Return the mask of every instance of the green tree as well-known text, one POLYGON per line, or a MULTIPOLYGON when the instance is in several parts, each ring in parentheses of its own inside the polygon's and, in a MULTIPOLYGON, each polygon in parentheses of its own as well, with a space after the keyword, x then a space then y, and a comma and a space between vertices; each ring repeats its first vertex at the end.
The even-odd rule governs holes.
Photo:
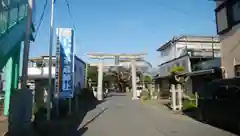
POLYGON ((88 64, 87 78, 88 80, 91 79, 91 80, 96 82, 98 78, 98 68, 95 66, 91 66, 88 64))
POLYGON ((145 75, 143 78, 144 82, 147 84, 151 84, 152 82, 152 77, 148 75, 145 75))
POLYGON ((173 84, 179 84, 179 83, 183 85, 185 84, 189 77, 189 76, 182 75, 182 74, 184 71, 185 70, 184 67, 180 66, 176 66, 171 69, 171 74, 170 83, 173 84))
POLYGON ((113 80, 113 79, 112 75, 108 72, 104 72, 103 75, 103 79, 104 83, 111 83, 109 82, 113 80))

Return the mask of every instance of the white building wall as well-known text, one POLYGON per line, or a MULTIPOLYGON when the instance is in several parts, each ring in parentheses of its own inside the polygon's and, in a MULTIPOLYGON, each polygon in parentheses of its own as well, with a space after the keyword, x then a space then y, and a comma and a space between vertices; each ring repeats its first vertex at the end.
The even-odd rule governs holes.
MULTIPOLYGON (((204 43, 184 42, 177 42, 168 47, 164 50, 160 52, 160 64, 162 64, 169 61, 184 55, 186 54, 186 49, 204 50, 212 50, 212 45, 214 49, 220 50, 221 46, 221 44, 219 43, 204 43)), ((215 53, 215 57, 220 57, 220 51, 219 53, 215 53)), ((210 52, 209 52, 210 54, 212 53, 210 52)))
MULTIPOLYGON (((39 68, 35 67, 32 67, 28 68, 28 74, 29 76, 34 75, 34 76, 39 75, 39 76, 42 75, 48 75, 49 69, 48 67, 39 68)), ((55 73, 55 67, 52 67, 52 74, 54 77, 55 73)))
POLYGON ((189 60, 189 56, 185 56, 181 58, 180 58, 165 64, 161 65, 159 68, 160 77, 164 77, 170 75, 171 69, 175 66, 177 65, 180 66, 184 67, 184 71, 187 72, 192 72, 190 58, 189 60))
POLYGON ((235 66, 240 65, 240 29, 240 24, 234 26, 230 31, 225 34, 220 35, 221 43, 222 43, 221 56, 222 54, 221 61, 221 66, 225 68, 226 72, 225 78, 232 78, 236 76, 237 76, 235 72, 237 72, 235 68, 235 66))
POLYGON ((186 48, 187 47, 189 49, 210 49, 211 51, 213 45, 214 50, 215 49, 220 49, 220 43, 212 43, 214 44, 210 43, 198 43, 184 42, 177 42, 177 48, 186 48))
POLYGON ((176 50, 175 46, 176 48, 175 44, 171 44, 173 45, 166 48, 166 49, 160 52, 160 64, 164 63, 173 59, 176 58, 176 50))

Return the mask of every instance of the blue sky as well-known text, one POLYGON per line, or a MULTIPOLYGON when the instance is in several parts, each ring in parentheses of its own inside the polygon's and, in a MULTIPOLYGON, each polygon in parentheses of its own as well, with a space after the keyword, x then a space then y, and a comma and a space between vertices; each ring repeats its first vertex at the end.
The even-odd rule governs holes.
MULTIPOLYGON (((189 35, 216 35, 215 17, 214 14, 215 4, 213 1, 203 0, 137 0, 68 0, 69 2, 73 18, 73 20, 71 20, 67 7, 64 0, 56 0, 55 11, 55 27, 72 27, 74 22, 76 30, 75 31, 75 53, 88 63, 87 52, 128 53, 147 52, 146 60, 150 61, 155 66, 157 66, 159 62, 159 53, 155 50, 174 36, 186 34, 189 35)), ((37 36, 36 42, 31 44, 30 57, 35 57, 48 54, 49 42, 50 9, 51 1, 48 0, 48 6, 41 26, 37 36)), ((45 0, 36 0, 37 10, 36 20, 38 24, 45 0)), ((55 46, 53 52, 55 55, 55 46)))

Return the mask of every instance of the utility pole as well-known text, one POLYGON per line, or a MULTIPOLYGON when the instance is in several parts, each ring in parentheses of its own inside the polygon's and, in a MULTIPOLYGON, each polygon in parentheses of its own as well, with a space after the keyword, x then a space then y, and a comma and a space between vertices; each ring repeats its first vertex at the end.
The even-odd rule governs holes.
POLYGON ((49 52, 49 86, 47 96, 47 120, 50 120, 51 118, 51 107, 52 91, 52 58, 53 42, 53 38, 54 26, 53 28, 54 22, 54 8, 55 0, 52 0, 51 9, 50 24, 50 37, 49 52))
POLYGON ((32 10, 33 0, 28 0, 27 18, 27 22, 25 35, 24 46, 23 63, 22 75, 21 86, 22 89, 27 89, 27 85, 28 71, 28 62, 29 56, 30 40, 31 29, 32 21, 32 10))

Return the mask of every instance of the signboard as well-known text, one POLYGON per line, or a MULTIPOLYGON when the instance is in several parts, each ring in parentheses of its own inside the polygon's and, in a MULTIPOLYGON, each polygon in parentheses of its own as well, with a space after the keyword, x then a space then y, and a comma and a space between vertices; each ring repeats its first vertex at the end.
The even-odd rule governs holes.
POLYGON ((73 63, 74 59, 73 48, 73 30, 69 28, 57 28, 57 39, 56 58, 56 65, 55 84, 55 97, 62 98, 72 98, 74 93, 73 78, 73 63))

